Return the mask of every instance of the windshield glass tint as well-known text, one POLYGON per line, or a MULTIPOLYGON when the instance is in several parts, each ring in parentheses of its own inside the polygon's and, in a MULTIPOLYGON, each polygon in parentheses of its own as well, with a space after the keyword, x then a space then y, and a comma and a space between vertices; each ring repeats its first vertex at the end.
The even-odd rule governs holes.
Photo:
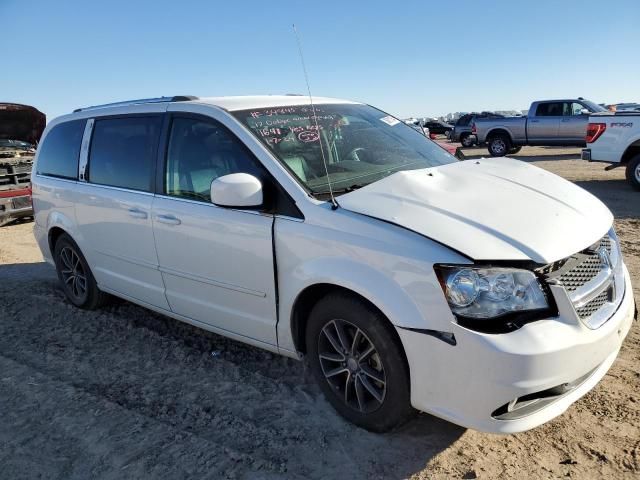
POLYGON ((323 104, 315 106, 317 127, 310 106, 291 106, 246 110, 233 113, 252 133, 272 151, 275 155, 312 193, 321 194, 328 192, 327 176, 322 159, 323 150, 332 187, 338 193, 363 186, 381 179, 398 171, 424 168, 456 162, 455 158, 420 133, 404 123, 370 106, 346 104, 323 104))

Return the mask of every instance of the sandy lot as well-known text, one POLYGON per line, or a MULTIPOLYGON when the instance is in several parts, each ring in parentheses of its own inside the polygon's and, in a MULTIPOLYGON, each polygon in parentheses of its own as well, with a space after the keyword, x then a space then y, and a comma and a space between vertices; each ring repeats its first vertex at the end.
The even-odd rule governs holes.
MULTIPOLYGON (((371 434, 343 422, 324 400, 303 363, 285 359, 163 317, 121 300, 96 313, 77 310, 64 300, 52 268, 44 264, 31 234, 31 222, 0 228, 0 478, 114 478, 438 478, 638 478, 640 474, 640 329, 636 321, 616 363, 598 386, 557 419, 530 432, 509 436, 490 435, 467 430, 423 414, 397 432, 384 435, 371 434)), ((604 173, 603 166, 576 161, 578 150, 525 148, 518 157, 561 175, 594 193, 612 209, 628 266, 634 281, 636 299, 640 304, 640 194, 625 183, 623 169, 604 173)), ((469 155, 484 154, 486 150, 470 150, 469 155)))

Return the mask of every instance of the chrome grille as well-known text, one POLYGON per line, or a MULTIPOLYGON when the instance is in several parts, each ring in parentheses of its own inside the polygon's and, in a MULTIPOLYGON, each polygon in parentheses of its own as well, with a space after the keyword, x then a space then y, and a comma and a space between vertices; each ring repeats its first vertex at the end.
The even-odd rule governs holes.
POLYGON ((597 246, 590 248, 595 252, 586 256, 586 259, 570 270, 560 275, 559 279, 567 291, 574 291, 596 277, 602 268, 602 262, 597 252, 598 247, 605 246, 610 254, 611 252, 611 241, 609 237, 605 236, 598 242, 597 246))
POLYGON ((609 301, 611 296, 611 289, 607 289, 582 307, 576 309, 576 312, 582 320, 588 319, 609 301))
POLYGON ((576 314, 585 325, 592 329, 598 328, 608 320, 615 312, 624 295, 625 284, 623 262, 615 233, 612 228, 603 238, 585 250, 546 267, 542 271, 550 284, 562 287, 573 306, 576 314))

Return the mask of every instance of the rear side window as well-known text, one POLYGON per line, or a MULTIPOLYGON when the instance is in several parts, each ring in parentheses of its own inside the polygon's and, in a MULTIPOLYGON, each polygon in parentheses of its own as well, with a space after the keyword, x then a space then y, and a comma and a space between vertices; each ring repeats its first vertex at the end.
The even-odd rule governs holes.
POLYGON ((536 116, 563 116, 563 102, 550 102, 548 103, 542 103, 538 105, 536 112, 536 116))
POLYGON ((144 116, 142 117, 125 117, 102 119, 96 119, 94 126, 88 164, 88 180, 92 183, 143 191, 151 191, 155 157, 161 123, 161 116, 144 116))
POLYGON ((77 179, 78 169, 79 154, 86 121, 87 120, 76 120, 59 124, 51 129, 40 146, 37 168, 37 174, 75 180, 77 179))

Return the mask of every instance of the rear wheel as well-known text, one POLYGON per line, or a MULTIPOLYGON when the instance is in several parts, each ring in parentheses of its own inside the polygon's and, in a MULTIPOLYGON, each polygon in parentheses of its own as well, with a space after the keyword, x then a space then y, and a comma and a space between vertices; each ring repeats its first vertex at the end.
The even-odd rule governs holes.
POLYGON ((640 190, 640 154, 637 154, 629 160, 626 169, 626 177, 629 182, 635 189, 640 190))
POLYGON ((470 134, 466 134, 461 137, 461 142, 462 146, 466 148, 471 147, 474 143, 474 139, 472 135, 470 134))
POLYGON ((68 234, 62 234, 56 241, 54 249, 54 257, 57 273, 66 297, 71 303, 80 308, 91 310, 98 308, 105 303, 107 295, 99 289, 86 260, 78 247, 68 234))
POLYGON ((494 136, 489 140, 488 149, 491 156, 495 157, 499 157, 504 156, 508 153, 511 148, 510 140, 507 136, 502 134, 499 134, 494 136))
POLYGON ((331 294, 319 301, 310 313, 306 336, 307 352, 313 373, 326 398, 341 415, 353 423, 368 430, 379 432, 387 431, 405 422, 414 411, 410 404, 409 373, 401 345, 396 333, 381 313, 361 299, 343 294, 331 294))

